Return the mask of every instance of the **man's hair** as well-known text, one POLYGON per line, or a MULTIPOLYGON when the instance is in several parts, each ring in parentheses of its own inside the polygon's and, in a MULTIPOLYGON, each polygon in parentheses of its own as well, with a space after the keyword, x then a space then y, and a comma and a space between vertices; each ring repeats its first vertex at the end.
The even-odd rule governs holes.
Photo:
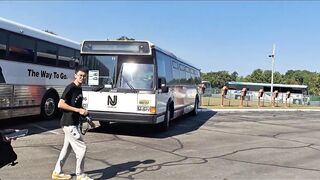
POLYGON ((87 73, 88 69, 86 67, 82 66, 77 66, 75 69, 75 74, 76 74, 80 71, 87 73))

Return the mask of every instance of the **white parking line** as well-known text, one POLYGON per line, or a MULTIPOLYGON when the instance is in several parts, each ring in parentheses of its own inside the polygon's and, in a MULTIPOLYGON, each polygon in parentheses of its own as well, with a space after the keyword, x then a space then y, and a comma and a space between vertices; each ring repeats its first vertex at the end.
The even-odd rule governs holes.
POLYGON ((35 124, 32 123, 31 125, 42 130, 44 130, 54 134, 58 134, 57 135, 61 133, 51 130, 50 130, 39 125, 35 124))

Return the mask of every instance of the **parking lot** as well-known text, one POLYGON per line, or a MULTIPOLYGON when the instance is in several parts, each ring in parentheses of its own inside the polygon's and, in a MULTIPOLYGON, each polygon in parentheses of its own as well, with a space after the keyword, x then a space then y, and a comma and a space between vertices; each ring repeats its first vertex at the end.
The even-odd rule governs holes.
MULTIPOLYGON (((146 125, 120 124, 112 123, 108 129, 97 127, 86 134, 85 139, 88 147, 85 170, 93 179, 231 179, 320 179, 320 112, 219 112, 203 109, 197 117, 186 116, 173 122, 168 132, 157 132, 152 126, 146 125)), ((5 128, 28 128, 30 132, 28 136, 19 139, 13 142, 14 149, 18 155, 18 163, 15 167, 7 166, 0 170, 0 176, 1 180, 14 179, 51 179, 51 174, 63 143, 63 133, 59 126, 59 120, 46 121, 39 119, 32 120, 26 124, 21 123, 21 118, 18 125, 13 121, 13 123, 6 123, 5 128)), ((75 165, 75 156, 72 152, 63 170, 74 175, 75 165)))

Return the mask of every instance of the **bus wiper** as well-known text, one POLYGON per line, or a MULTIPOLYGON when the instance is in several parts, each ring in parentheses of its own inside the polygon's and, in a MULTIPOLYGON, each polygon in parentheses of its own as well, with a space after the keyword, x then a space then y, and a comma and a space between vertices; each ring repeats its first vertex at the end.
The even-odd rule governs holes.
POLYGON ((92 90, 98 92, 96 91, 100 91, 105 88, 110 89, 112 89, 112 83, 113 85, 112 80, 109 76, 109 78, 103 77, 103 79, 102 84, 93 88, 92 89, 92 90))
POLYGON ((92 90, 98 92, 96 91, 100 91, 105 88, 104 85, 99 85, 101 86, 93 87, 92 90))
POLYGON ((125 82, 130 88, 132 90, 137 93, 137 90, 129 83, 127 79, 123 77, 123 79, 125 82))

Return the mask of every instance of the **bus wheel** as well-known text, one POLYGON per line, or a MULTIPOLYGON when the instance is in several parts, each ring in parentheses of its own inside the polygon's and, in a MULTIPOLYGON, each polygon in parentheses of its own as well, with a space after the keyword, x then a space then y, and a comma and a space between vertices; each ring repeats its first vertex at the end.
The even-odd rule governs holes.
POLYGON ((195 101, 194 108, 192 112, 192 115, 196 116, 198 114, 199 102, 197 98, 195 101))
POLYGON ((103 128, 107 128, 110 124, 110 122, 108 121, 99 121, 100 126, 103 128))
POLYGON ((165 115, 164 120, 164 121, 159 124, 159 127, 161 131, 167 131, 169 129, 170 125, 170 112, 169 108, 168 108, 165 115))
POLYGON ((41 105, 41 116, 45 119, 53 119, 57 116, 58 112, 58 106, 57 108, 58 102, 58 97, 52 93, 48 93, 43 97, 41 105))

